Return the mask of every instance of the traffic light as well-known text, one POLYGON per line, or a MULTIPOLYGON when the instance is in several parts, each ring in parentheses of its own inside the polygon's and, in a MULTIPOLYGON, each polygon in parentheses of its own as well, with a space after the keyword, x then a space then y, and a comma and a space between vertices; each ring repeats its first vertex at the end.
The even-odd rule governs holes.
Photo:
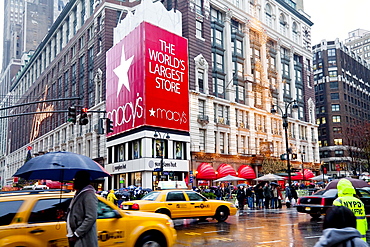
POLYGON ((76 109, 73 105, 72 107, 69 107, 68 110, 68 116, 67 120, 68 122, 72 122, 74 125, 76 122, 76 109))
POLYGON ((89 121, 88 118, 87 113, 88 109, 86 108, 82 108, 81 110, 79 122, 79 125, 87 125, 89 121))
POLYGON ((281 154, 280 157, 281 160, 287 160, 287 154, 283 153, 285 154, 281 154))
POLYGON ((323 174, 327 174, 327 168, 323 165, 321 165, 321 170, 323 174))
POLYGON ((113 132, 113 121, 108 118, 106 120, 106 133, 110 133, 113 132))
POLYGON ((296 153, 292 153, 292 159, 297 159, 297 154, 296 153))

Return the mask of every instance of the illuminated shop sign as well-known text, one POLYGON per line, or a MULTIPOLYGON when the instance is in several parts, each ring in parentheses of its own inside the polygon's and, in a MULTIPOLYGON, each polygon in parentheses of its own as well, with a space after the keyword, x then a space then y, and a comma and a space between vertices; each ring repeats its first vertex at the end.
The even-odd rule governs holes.
POLYGON ((186 131, 189 131, 188 56, 188 44, 186 39, 146 22, 143 22, 111 49, 107 53, 106 93, 107 97, 106 103, 107 117, 113 121, 114 127, 114 132, 107 135, 114 135, 144 125, 154 126, 186 131))

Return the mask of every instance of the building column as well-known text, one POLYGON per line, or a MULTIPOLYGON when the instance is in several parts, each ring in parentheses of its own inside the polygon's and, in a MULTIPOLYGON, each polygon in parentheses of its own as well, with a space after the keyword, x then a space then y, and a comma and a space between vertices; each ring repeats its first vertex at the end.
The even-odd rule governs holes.
POLYGON ((254 104, 254 94, 252 88, 252 83, 254 80, 251 69, 251 58, 252 56, 250 48, 251 47, 250 42, 250 30, 249 26, 250 26, 249 20, 246 20, 246 24, 244 25, 243 30, 244 36, 243 41, 245 49, 243 51, 245 59, 244 66, 245 73, 244 78, 246 82, 245 85, 246 89, 245 87, 246 96, 245 94, 246 100, 246 105, 251 106, 255 105, 254 104))
POLYGON ((279 101, 280 102, 283 102, 284 90, 284 86, 282 80, 282 74, 281 55, 281 41, 279 38, 276 47, 277 54, 276 57, 276 66, 277 74, 278 94, 278 100, 279 102, 274 102, 275 104, 279 104, 280 106, 279 101))
POLYGON ((293 100, 297 100, 296 88, 295 84, 296 84, 295 80, 296 81, 294 65, 294 48, 292 48, 289 53, 289 66, 290 80, 291 78, 290 84, 290 88, 291 96, 293 100))
POLYGON ((214 144, 215 148, 215 153, 220 153, 220 144, 219 146, 220 140, 220 133, 219 131, 215 131, 214 133, 215 145, 214 144))
POLYGON ((234 155, 238 153, 236 142, 237 142, 236 136, 237 130, 237 126, 235 110, 235 104, 231 103, 233 104, 230 104, 230 112, 229 116, 230 122, 230 127, 229 138, 227 145, 231 145, 227 147, 230 152, 229 154, 230 154, 234 155))
POLYGON ((233 67, 234 63, 232 61, 231 30, 231 21, 232 13, 229 9, 226 13, 225 17, 224 28, 224 41, 225 47, 224 45, 225 50, 224 57, 224 70, 226 74, 225 79, 226 89, 225 87, 226 93, 225 98, 233 102, 235 101, 235 96, 234 94, 235 88, 233 84, 233 77, 234 79, 233 71, 233 67))

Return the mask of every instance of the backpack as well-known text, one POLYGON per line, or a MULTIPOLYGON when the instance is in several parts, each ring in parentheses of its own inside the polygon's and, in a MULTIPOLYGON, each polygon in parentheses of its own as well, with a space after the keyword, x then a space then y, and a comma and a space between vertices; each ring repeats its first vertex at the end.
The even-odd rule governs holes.
POLYGON ((298 196, 296 190, 293 188, 292 187, 291 192, 292 198, 297 199, 298 199, 298 196))

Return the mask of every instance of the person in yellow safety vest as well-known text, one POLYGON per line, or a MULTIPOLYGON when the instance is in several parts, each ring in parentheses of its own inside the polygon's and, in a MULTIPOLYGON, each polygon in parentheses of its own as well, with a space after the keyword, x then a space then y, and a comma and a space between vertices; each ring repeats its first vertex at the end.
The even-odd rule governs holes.
POLYGON ((340 179, 337 185, 338 193, 338 198, 334 200, 333 205, 336 206, 344 206, 348 208, 353 212, 356 217, 357 229, 360 233, 362 235, 362 239, 366 242, 366 232, 368 229, 367 221, 365 211, 364 205, 362 201, 354 196, 356 192, 351 182, 347 179, 340 179))
POLYGON ((113 203, 113 204, 117 204, 114 202, 118 200, 114 193, 114 192, 113 188, 111 191, 110 189, 110 192, 107 197, 107 200, 113 203))

